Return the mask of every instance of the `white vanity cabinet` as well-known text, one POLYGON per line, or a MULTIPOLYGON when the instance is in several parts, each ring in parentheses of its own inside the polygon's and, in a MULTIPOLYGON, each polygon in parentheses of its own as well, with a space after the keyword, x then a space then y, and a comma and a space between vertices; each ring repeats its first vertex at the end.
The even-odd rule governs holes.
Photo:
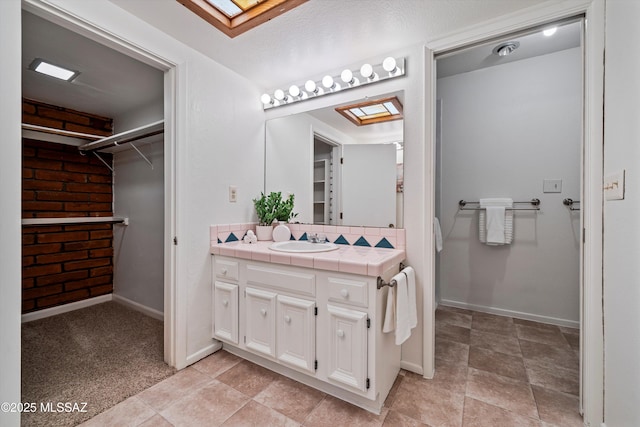
MULTIPOLYGON (((225 350, 308 385, 378 414, 400 368, 400 347, 395 345, 393 334, 382 334, 383 316, 388 288, 377 289, 377 277, 307 268, 214 255, 214 305, 213 324, 214 338, 223 341, 225 350)), ((383 277, 387 282, 398 268, 396 264, 383 277)))

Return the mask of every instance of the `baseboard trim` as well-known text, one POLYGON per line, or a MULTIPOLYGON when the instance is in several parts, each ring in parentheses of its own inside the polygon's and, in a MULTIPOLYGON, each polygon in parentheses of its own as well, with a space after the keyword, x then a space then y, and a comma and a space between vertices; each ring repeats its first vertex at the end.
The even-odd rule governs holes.
POLYGON ((210 355, 216 352, 222 348, 222 342, 214 341, 212 344, 202 349, 197 352, 190 355, 186 358, 186 366, 189 366, 210 355))
POLYGON ((164 313, 155 309, 151 308, 129 299, 119 295, 113 294, 112 300, 115 302, 142 313, 158 320, 164 321, 164 313))
POLYGON ((512 317, 525 320, 529 320, 542 323, 574 328, 579 328, 580 326, 579 322, 571 320, 539 315, 534 314, 503 309, 455 301, 442 299, 440 302, 441 305, 465 309, 482 312, 504 316, 512 317))
POLYGON ((37 311, 24 314, 21 317, 21 322, 24 323, 49 317, 80 309, 99 304, 113 300, 112 294, 108 294, 80 301, 70 303, 37 311))
POLYGON ((423 367, 417 364, 409 362, 404 361, 400 361, 400 368, 423 376, 424 372, 423 367))

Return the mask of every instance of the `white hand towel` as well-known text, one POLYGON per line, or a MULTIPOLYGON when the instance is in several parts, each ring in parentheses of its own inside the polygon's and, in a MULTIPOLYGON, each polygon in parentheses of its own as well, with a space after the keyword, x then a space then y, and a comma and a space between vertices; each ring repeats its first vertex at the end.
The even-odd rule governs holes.
POLYGON ((396 310, 395 344, 400 345, 410 337, 411 333, 411 329, 409 309, 409 295, 408 291, 407 278, 405 274, 402 272, 396 275, 391 279, 396 281, 396 302, 397 300, 396 310))
POLYGON ((417 302, 416 289, 415 270, 411 267, 407 267, 401 271, 405 274, 407 280, 409 311, 409 318, 410 328, 412 329, 416 327, 418 322, 417 311, 417 302))
POLYGON ((486 243, 489 245, 502 245, 506 243, 505 211, 507 207, 512 207, 513 203, 512 199, 504 198, 494 198, 488 199, 480 199, 480 207, 485 209, 486 215, 486 243))
POLYGON ((441 228, 439 220, 437 217, 434 217, 434 226, 435 244, 435 248, 437 252, 441 252, 443 248, 443 241, 441 228))
POLYGON ((395 311, 396 307, 396 296, 395 287, 389 287, 387 295, 385 315, 384 319, 383 328, 383 333, 387 333, 391 332, 395 330, 396 320, 396 315, 395 311))

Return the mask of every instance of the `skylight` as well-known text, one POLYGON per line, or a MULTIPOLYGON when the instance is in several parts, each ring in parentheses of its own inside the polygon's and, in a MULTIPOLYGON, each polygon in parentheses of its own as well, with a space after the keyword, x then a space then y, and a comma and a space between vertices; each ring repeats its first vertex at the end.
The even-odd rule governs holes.
POLYGON ((294 8, 308 0, 177 0, 177 1, 227 35, 232 38, 249 30, 294 8))
POLYGON ((337 107, 336 111, 358 126, 366 125, 402 119, 403 117, 403 107, 397 97, 369 101, 361 103, 337 107))
POLYGON ((70 81, 74 79, 80 73, 77 71, 73 71, 47 62, 42 59, 37 58, 30 64, 29 68, 37 72, 66 81, 70 81))

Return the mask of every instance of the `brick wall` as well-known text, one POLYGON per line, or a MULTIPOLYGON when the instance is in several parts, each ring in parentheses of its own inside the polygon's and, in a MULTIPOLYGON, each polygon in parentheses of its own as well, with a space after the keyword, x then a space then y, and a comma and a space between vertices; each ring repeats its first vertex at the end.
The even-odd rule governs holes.
MULTIPOLYGON (((109 224, 24 226, 22 253, 23 258, 22 309, 24 313, 110 293, 113 289, 113 226, 109 224)), ((22 218, 61 217, 112 216, 112 172, 93 155, 82 156, 76 147, 48 142, 23 139, 22 218)), ((87 115, 74 112, 57 107, 39 107, 46 104, 36 103, 38 112, 53 115, 52 111, 58 111, 58 128, 72 130, 70 124, 82 121, 87 115)), ((111 127, 111 120, 102 118, 95 123, 105 129, 111 127)), ((95 129, 83 129, 76 127, 74 131, 97 133, 95 129)), ((25 111, 31 111, 32 101, 24 101, 25 111)), ((111 155, 101 155, 107 162, 112 163, 111 155)), ((38 124, 52 127, 52 123, 42 121, 38 124)))
POLYGON ((57 129, 106 136, 112 135, 113 131, 112 120, 108 118, 64 108, 25 98, 23 98, 23 114, 22 119, 24 123, 57 129))

